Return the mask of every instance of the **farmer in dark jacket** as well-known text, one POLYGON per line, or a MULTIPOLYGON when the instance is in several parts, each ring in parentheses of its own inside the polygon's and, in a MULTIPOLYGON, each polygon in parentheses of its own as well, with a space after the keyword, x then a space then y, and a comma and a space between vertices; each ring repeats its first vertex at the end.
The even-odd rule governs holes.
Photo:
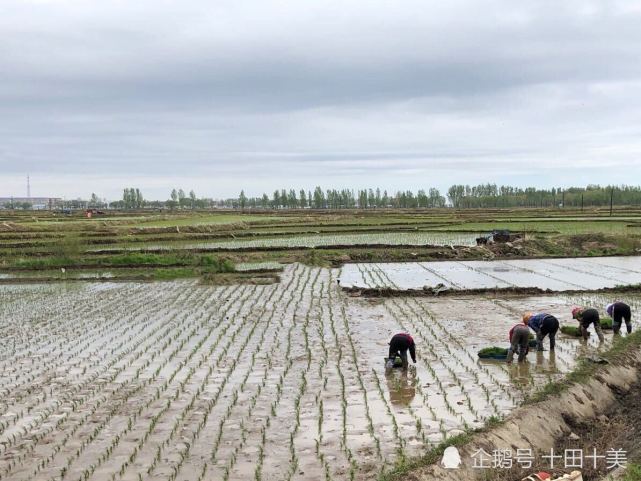
POLYGON ((529 350, 529 337, 530 331, 528 327, 527 322, 523 322, 512 327, 509 332, 509 340, 511 345, 508 351, 507 361, 508 365, 512 363, 514 354, 516 351, 518 354, 518 363, 524 362, 529 350))
POLYGON ((588 340, 588 329, 592 323, 600 342, 604 342, 604 336, 601 328, 599 312, 593 308, 576 307, 572 309, 572 317, 579 321, 582 335, 584 340, 588 340))
POLYGON ((408 367, 407 351, 409 350, 414 365, 416 362, 415 343, 412 337, 407 333, 399 333, 394 335, 389 343, 389 353, 388 358, 393 360, 396 356, 400 356, 403 362, 403 368, 405 371, 408 367))
POLYGON ((550 339, 550 351, 555 351, 555 337, 559 327, 559 322, 557 318, 547 313, 537 313, 533 314, 528 312, 523 315, 523 322, 536 332, 537 351, 543 351, 543 340, 548 334, 550 339))
POLYGON ((614 334, 620 334, 620 331, 623 321, 625 321, 628 335, 632 332, 631 315, 631 307, 622 301, 616 301, 606 306, 606 311, 613 321, 613 328, 614 334))

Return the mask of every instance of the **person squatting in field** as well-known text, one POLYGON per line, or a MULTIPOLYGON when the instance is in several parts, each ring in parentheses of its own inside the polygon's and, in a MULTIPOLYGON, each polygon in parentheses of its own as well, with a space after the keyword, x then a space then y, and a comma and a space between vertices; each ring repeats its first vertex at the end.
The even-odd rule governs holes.
POLYGON ((523 314, 523 322, 536 333, 537 351, 543 351, 543 339, 549 335, 550 351, 555 351, 555 338, 556 334, 559 329, 559 322, 557 318, 547 313, 538 313, 534 314, 530 312, 523 314))
POLYGON ((572 310, 572 318, 577 320, 580 324, 581 333, 584 340, 587 340, 589 335, 588 329, 592 323, 600 342, 604 342, 604 337, 601 326, 599 313, 596 309, 592 308, 574 307, 572 310))
POLYGON ((394 335, 389 343, 389 353, 388 358, 393 360, 396 356, 400 356, 402 360, 404 370, 408 369, 408 364, 407 351, 409 350, 413 363, 416 364, 415 342, 409 333, 399 333, 394 335))
POLYGON ((507 361, 508 365, 512 363, 515 351, 518 355, 518 363, 524 362, 529 350, 529 338, 530 330, 524 317, 523 322, 515 325, 510 329, 509 334, 510 347, 508 350, 507 361))
POLYGON ((632 332, 631 315, 631 307, 622 301, 616 301, 606 306, 606 311, 613 321, 613 330, 614 334, 620 334, 620 330, 624 320, 625 322, 628 335, 632 332))

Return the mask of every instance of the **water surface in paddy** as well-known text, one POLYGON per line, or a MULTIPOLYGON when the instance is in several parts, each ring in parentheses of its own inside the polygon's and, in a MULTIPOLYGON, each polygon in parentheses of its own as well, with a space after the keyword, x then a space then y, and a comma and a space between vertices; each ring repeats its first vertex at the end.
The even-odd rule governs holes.
POLYGON ((344 287, 387 287, 401 289, 420 289, 426 286, 431 287, 442 284, 451 289, 463 290, 489 288, 538 288, 556 291, 572 291, 593 290, 641 283, 641 256, 624 257, 501 260, 493 261, 458 261, 363 264, 347 264, 341 269, 340 284, 344 287))
MULTIPOLYGON (((570 308, 577 303, 603 308, 611 298, 604 294, 569 293, 550 296, 499 298, 489 296, 405 297, 370 299, 346 296, 336 282, 338 271, 290 264, 284 268, 280 283, 269 285, 210 286, 191 281, 152 283, 73 283, 1 285, 0 338, 9 341, 0 344, 0 419, 11 420, 0 434, 0 443, 10 447, 0 451, 0 468, 6 481, 45 481, 59 477, 60 466, 69 465, 67 478, 80 479, 103 459, 101 466, 87 479, 105 481, 123 469, 122 479, 167 479, 177 472, 176 480, 211 479, 284 479, 296 467, 295 479, 332 479, 339 481, 376 479, 382 466, 391 466, 400 456, 420 455, 446 437, 483 424, 487 416, 508 414, 533 389, 571 370, 579 356, 609 347, 613 337, 610 330, 602 347, 593 336, 586 345, 577 339, 559 335, 557 352, 531 353, 522 365, 480 361, 476 352, 484 346, 507 346, 507 332, 524 311, 547 311, 571 325, 570 308), (383 361, 392 334, 407 329, 417 342, 417 364, 408 372, 385 372, 383 361)), ((641 306, 638 297, 624 296, 636 313, 641 306)))

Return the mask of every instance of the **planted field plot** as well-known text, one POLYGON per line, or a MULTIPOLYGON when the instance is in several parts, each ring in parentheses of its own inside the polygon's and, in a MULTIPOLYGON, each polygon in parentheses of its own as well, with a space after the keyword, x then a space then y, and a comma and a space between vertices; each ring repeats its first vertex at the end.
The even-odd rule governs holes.
POLYGON ((493 288, 537 288, 555 291, 573 291, 594 290, 625 285, 633 285, 641 283, 641 257, 575 258, 483 261, 460 261, 363 264, 349 264, 344 266, 340 275, 340 283, 342 287, 373 288, 386 287, 398 289, 421 289, 426 286, 431 287, 441 284, 451 289, 462 290, 493 288))
POLYGON ((390 233, 352 234, 324 235, 315 235, 265 238, 250 240, 239 240, 215 242, 197 242, 154 244, 149 244, 143 247, 137 246, 128 248, 128 250, 161 249, 209 249, 232 250, 262 248, 304 248, 342 246, 373 245, 384 245, 397 246, 406 245, 411 246, 434 245, 455 245, 468 246, 475 245, 475 235, 466 234, 433 232, 417 232, 413 233, 401 232, 394 232, 390 233))
POLYGON ((523 310, 549 309, 552 313, 565 313, 574 299, 542 297, 513 300, 392 298, 380 301, 344 297, 336 281, 337 271, 293 265, 286 267, 280 284, 213 287, 194 282, 13 285, 1 285, 0 342, 0 479, 17 481, 208 480, 372 479, 380 468, 404 456, 420 454, 427 447, 467 427, 480 426, 488 416, 507 414, 532 387, 569 370, 582 346, 577 339, 560 338, 556 356, 531 354, 528 365, 510 366, 477 360, 475 351, 488 345, 506 345, 507 330, 523 310), (385 374, 383 363, 390 335, 404 328, 412 331, 418 346, 418 365, 408 373, 385 374))

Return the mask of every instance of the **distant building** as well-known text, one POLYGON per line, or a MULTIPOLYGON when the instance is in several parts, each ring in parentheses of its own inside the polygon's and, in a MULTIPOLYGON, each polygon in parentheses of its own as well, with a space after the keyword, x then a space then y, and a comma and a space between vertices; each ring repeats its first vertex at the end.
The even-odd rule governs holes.
POLYGON ((58 198, 48 197, 0 197, 0 208, 9 209, 13 207, 16 208, 22 208, 23 205, 30 204, 30 208, 35 210, 52 209, 58 208, 62 206, 62 199, 58 198))

